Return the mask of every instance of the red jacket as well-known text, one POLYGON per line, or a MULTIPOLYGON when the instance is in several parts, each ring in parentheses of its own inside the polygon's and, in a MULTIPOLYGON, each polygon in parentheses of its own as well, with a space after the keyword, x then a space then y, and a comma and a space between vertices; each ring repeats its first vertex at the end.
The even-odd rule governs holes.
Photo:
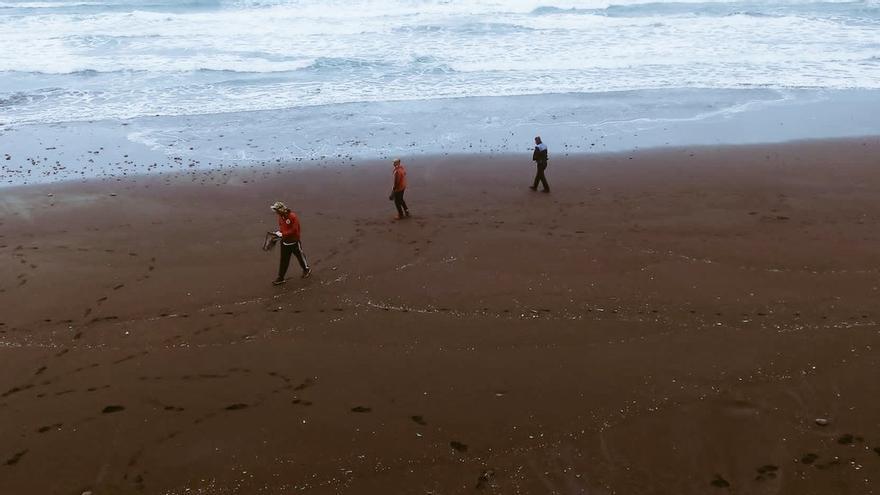
POLYGON ((300 239, 300 224, 296 215, 291 210, 287 215, 278 217, 279 229, 282 234, 282 241, 290 242, 299 241, 300 239))
POLYGON ((393 192, 400 192, 405 190, 407 185, 406 174, 406 170, 403 165, 399 165, 394 168, 393 175, 394 179, 393 192))

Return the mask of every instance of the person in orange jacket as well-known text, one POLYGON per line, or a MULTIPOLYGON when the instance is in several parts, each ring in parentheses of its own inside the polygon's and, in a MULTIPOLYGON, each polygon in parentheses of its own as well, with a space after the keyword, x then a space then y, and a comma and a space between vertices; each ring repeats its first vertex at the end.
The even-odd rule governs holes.
POLYGON ((402 219, 410 216, 408 208, 403 196, 407 185, 406 172, 405 167, 401 164, 401 160, 398 158, 393 161, 394 170, 393 171, 393 189, 389 199, 394 201, 398 213, 397 220, 402 219))
POLYGON ((300 239, 301 229, 299 221, 296 215, 283 203, 279 201, 271 205, 271 209, 277 214, 278 218, 279 230, 274 234, 281 239, 280 262, 278 276, 273 282, 273 285, 279 285, 286 282, 285 276, 289 265, 291 254, 295 255, 302 269, 302 278, 307 278, 311 275, 311 270, 303 252, 300 239))

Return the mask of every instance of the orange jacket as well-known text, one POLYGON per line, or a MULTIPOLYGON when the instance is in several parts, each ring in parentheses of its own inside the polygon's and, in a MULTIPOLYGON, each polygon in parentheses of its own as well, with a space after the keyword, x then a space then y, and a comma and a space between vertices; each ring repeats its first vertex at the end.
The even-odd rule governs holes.
POLYGON ((399 165, 394 168, 393 175, 394 179, 393 192, 400 192, 405 190, 407 185, 406 174, 406 170, 403 165, 399 165))
POLYGON ((291 211, 285 216, 279 216, 278 219, 279 229, 282 234, 282 241, 290 242, 299 241, 301 228, 297 216, 291 211))

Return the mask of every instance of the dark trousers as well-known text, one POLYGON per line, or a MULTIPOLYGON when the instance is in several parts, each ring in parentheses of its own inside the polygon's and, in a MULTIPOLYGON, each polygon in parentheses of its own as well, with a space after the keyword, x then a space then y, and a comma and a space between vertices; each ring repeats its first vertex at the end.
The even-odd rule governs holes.
POLYGON ((547 191, 550 189, 544 172, 547 167, 547 162, 537 162, 537 172, 534 181, 533 185, 533 189, 537 189, 539 182, 542 184, 544 190, 547 191))
POLYGON ((282 241, 280 253, 280 262, 278 276, 279 279, 283 279, 285 276, 289 266, 291 255, 295 255, 301 267, 304 272, 309 269, 307 261, 301 247, 301 243, 298 241, 289 244, 282 241))
POLYGON ((398 215, 402 217, 408 212, 408 208, 404 200, 404 191, 394 191, 393 195, 395 206, 398 212, 398 215))

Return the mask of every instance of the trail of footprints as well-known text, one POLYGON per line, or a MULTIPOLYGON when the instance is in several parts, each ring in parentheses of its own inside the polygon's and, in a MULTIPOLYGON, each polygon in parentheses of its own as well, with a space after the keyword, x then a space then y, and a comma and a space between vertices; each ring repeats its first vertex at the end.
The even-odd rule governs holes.
MULTIPOLYGON (((303 398, 299 394, 316 385, 316 379, 308 378, 294 385, 290 378, 276 372, 268 372, 269 376, 282 380, 283 385, 271 390, 270 394, 291 390, 298 393, 291 400, 292 405, 306 407, 314 404, 303 398)), ((855 457, 845 458, 808 452, 797 461, 801 466, 822 470, 832 469, 838 466, 856 462, 855 457)), ((197 425, 214 417, 220 412, 235 412, 258 406, 264 401, 264 397, 250 403, 238 402, 226 405, 217 411, 212 411, 194 419, 192 424, 197 425)), ((781 468, 773 464, 766 464, 756 468, 754 481, 759 482, 776 479, 781 468)), ((866 443, 863 437, 845 433, 836 440, 839 445, 848 446, 866 443)), ((3 462, 5 467, 14 467, 28 454, 29 448, 14 453, 3 462)), ((59 422, 35 428, 34 432, 40 435, 62 430, 64 423, 59 422)), ((37 265, 29 263, 24 252, 25 246, 18 245, 12 255, 19 259, 20 264, 27 265, 36 270, 37 265)), ((11 388, 0 395, 0 399, 35 388, 33 383, 11 388)), ((222 374, 181 375, 180 380, 203 379, 222 379, 228 375, 222 374)), ((102 415, 126 412, 126 406, 110 403, 101 410, 102 415)), ((727 488, 732 485, 718 473, 710 480, 710 485, 716 488, 727 488)), ((457 453, 468 452, 468 445, 457 440, 451 440, 448 446, 457 453)), ((495 472, 490 470, 482 472, 478 479, 477 488, 485 487, 495 472)), ((364 414, 372 412, 372 408, 363 404, 349 408, 351 413, 364 414)), ((141 281, 149 278, 155 267, 156 258, 151 258, 145 275, 135 281, 141 281)), ((148 354, 144 351, 115 360, 112 364, 118 364, 148 354)), ((163 410, 170 413, 180 413, 186 410, 182 407, 171 405, 161 405, 163 410)), ((428 426, 422 415, 413 415, 408 418, 419 426, 428 426)), ((142 490, 144 485, 143 476, 139 474, 133 478, 135 486, 142 490)), ((119 319, 115 315, 93 318, 89 323, 119 319)), ((130 460, 129 467, 134 467, 144 451, 140 449, 130 460)), ((17 275, 18 288, 29 282, 25 273, 17 275)), ((235 312, 227 311, 222 313, 212 313, 207 316, 235 316, 235 312)), ((35 371, 35 376, 42 375, 49 367, 43 364, 35 371)), ((866 450, 880 458, 880 445, 866 450)), ((171 432, 160 441, 165 441, 175 438, 181 432, 171 432)), ((163 380, 160 376, 141 376, 139 380, 163 380)), ((364 230, 357 228, 359 234, 349 242, 355 246, 364 230)), ((250 369, 230 368, 230 372, 251 373, 250 369)), ((97 367, 97 363, 75 369, 76 372, 97 367)), ((103 296, 95 302, 99 306, 108 300, 110 296, 103 296)), ((193 333, 197 335, 212 330, 211 325, 193 333)), ((93 313, 93 307, 85 308, 83 319, 93 313)), ((115 291, 125 288, 125 284, 117 284, 111 288, 115 291)), ((63 349, 54 356, 59 357, 67 353, 70 349, 63 349)), ((75 390, 66 390, 55 393, 59 395, 75 392, 75 390)), ((89 392, 109 387, 88 387, 89 392)), ((335 307, 330 311, 343 312, 345 308, 335 307)), ((6 324, 0 322, 0 333, 6 324)), ((279 308, 273 307, 269 311, 277 312, 279 308)), ((114 253, 113 249, 106 249, 106 253, 114 253)), ((136 257, 137 253, 128 253, 129 256, 136 257)), ((83 421, 96 419, 92 416, 83 421)), ((38 246, 26 249, 37 250, 38 246)), ((318 309, 323 314, 327 309, 318 309)), ((89 251, 86 247, 79 251, 89 251)), ((80 338, 81 333, 73 338, 80 338)), ((44 385, 52 382, 47 380, 44 385)))
MULTIPOLYGON (((289 404, 300 407, 307 407, 314 404, 302 396, 319 383, 316 377, 309 377, 296 381, 281 373, 274 371, 268 371, 265 376, 279 381, 279 385, 270 389, 267 393, 259 394, 252 402, 235 402, 220 406, 215 410, 206 412, 192 419, 192 424, 196 426, 212 419, 223 413, 239 413, 261 405, 269 396, 284 392, 293 394, 289 404)), ((233 367, 222 373, 207 373, 191 374, 169 377, 155 375, 138 377, 143 381, 159 381, 169 379, 177 379, 185 381, 196 379, 209 380, 223 379, 235 374, 252 374, 252 369, 233 367)), ((138 490, 143 490, 145 486, 143 473, 132 474, 144 452, 143 446, 133 454, 128 463, 128 470, 124 475, 124 479, 133 483, 138 490)), ((114 403, 105 405, 98 416, 90 416, 69 425, 71 428, 97 419, 101 416, 110 416, 129 412, 129 408, 122 404, 114 403)), ((147 403, 167 413, 176 414, 185 413, 185 408, 165 403, 152 398, 147 403)), ((65 423, 57 422, 37 427, 33 430, 36 435, 43 435, 61 431, 65 428, 65 423)), ((31 449, 26 448, 12 454, 4 463, 4 467, 10 468, 18 464, 31 449)), ((468 445, 457 440, 450 440, 449 447, 456 452, 465 454, 468 450, 468 445)), ((366 414, 372 412, 373 408, 365 405, 350 406, 350 412, 354 414, 366 414)), ((422 415, 411 415, 406 418, 420 427, 426 427, 428 423, 422 415)), ((179 436, 183 431, 172 431, 159 438, 156 443, 162 444, 179 436)), ((147 354, 143 352, 118 359, 113 364, 121 363, 147 354)), ((30 389, 31 385, 7 391, 7 395, 30 389)), ((109 384, 103 387, 90 387, 90 391, 109 388, 109 384)))
MULTIPOLYGON (((794 460, 795 465, 793 469, 800 470, 814 469, 818 471, 828 470, 849 465, 858 466, 860 462, 867 464, 873 462, 880 463, 880 445, 868 448, 864 437, 848 433, 844 433, 836 438, 835 442, 838 446, 849 447, 865 447, 854 451, 851 455, 842 457, 833 453, 821 455, 815 452, 809 452, 794 460), (856 453, 863 453, 865 456, 857 456, 856 453)), ((763 482, 777 479, 782 468, 774 464, 765 464, 756 468, 754 482, 763 482)), ((729 488, 733 485, 721 475, 716 473, 709 483, 714 488, 729 488)))
MULTIPOLYGON (((135 279, 135 282, 141 282, 150 278, 150 273, 155 270, 156 261, 156 257, 151 257, 145 274, 135 279)), ((89 324, 119 319, 118 316, 110 315, 111 316, 95 317, 85 323, 89 324)), ((99 307, 110 299, 110 295, 103 295, 95 301, 95 305, 99 307)), ((95 307, 86 307, 83 312, 83 319, 88 318, 94 311, 95 307)), ((119 291, 127 286, 123 283, 115 284, 111 289, 113 291, 119 291)), ((105 249, 102 251, 111 255, 117 252, 112 249, 105 249)), ((74 341, 82 337, 82 331, 74 335, 74 341)), ((126 254, 131 257, 135 257, 140 256, 134 252, 130 252, 126 254)), ((87 248, 79 248, 79 250, 89 251, 87 248)))

